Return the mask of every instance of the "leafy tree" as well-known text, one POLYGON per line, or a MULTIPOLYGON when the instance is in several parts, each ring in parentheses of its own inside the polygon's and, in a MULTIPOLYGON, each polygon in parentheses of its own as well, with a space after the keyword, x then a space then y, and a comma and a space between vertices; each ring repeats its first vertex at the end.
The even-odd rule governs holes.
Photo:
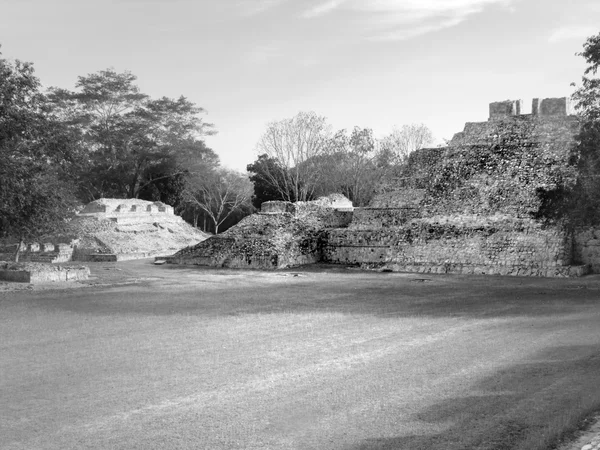
POLYGON ((219 227, 234 213, 245 210, 250 212, 251 208, 252 184, 246 175, 225 169, 220 169, 214 171, 204 178, 195 180, 186 191, 186 197, 187 201, 191 206, 196 207, 204 211, 213 223, 215 235, 219 232, 219 227))
POLYGON ((357 206, 365 206, 371 199, 374 192, 374 186, 380 181, 381 175, 375 164, 375 159, 377 155, 376 144, 372 130, 368 128, 355 127, 349 136, 346 130, 339 130, 329 142, 326 156, 320 156, 317 164, 323 168, 326 175, 322 180, 317 195, 327 195, 333 193, 342 193, 347 197, 357 206))
POLYGON ((278 163, 262 165, 261 179, 278 193, 280 198, 289 201, 305 201, 313 198, 319 182, 323 175, 322 168, 315 163, 318 156, 324 153, 331 134, 330 129, 324 117, 318 116, 312 112, 301 112, 292 118, 270 123, 257 145, 258 155, 265 155, 278 163))
POLYGON ((183 97, 172 99, 168 98, 152 99, 141 92, 135 83, 136 77, 129 72, 118 73, 109 69, 78 78, 75 91, 54 88, 49 91, 55 117, 74 128, 86 153, 86 163, 81 167, 79 180, 84 197, 89 200, 105 196, 136 198, 151 183, 157 182, 156 172, 162 169, 160 180, 194 172, 195 162, 202 162, 208 151, 202 140, 204 136, 214 133, 212 125, 205 122, 198 116, 205 111, 183 97))
POLYGON ((194 184, 194 180, 203 178, 219 167, 219 158, 213 150, 207 147, 203 141, 192 141, 180 143, 180 148, 193 147, 180 152, 179 157, 167 159, 160 163, 147 168, 142 177, 138 197, 147 200, 159 200, 173 206, 176 210, 185 207, 185 191, 189 184, 194 184), (186 155, 188 160, 184 159, 182 155, 186 155))
POLYGON ((255 208, 260 208, 261 204, 267 201, 276 200, 288 200, 295 201, 294 193, 290 192, 282 194, 281 189, 282 186, 290 186, 292 181, 283 179, 288 177, 287 170, 281 166, 277 158, 269 157, 266 153, 258 156, 257 160, 247 166, 247 170, 250 174, 249 178, 253 185, 254 192, 252 196, 252 203, 255 208))
POLYGON ((0 162, 0 237, 17 239, 18 243, 14 258, 18 262, 21 247, 25 239, 33 238, 59 227, 70 213, 74 204, 73 189, 68 175, 75 157, 72 135, 61 125, 47 116, 47 99, 40 91, 40 84, 31 64, 18 61, 12 62, 0 58, 0 162))
POLYGON ((572 214, 577 224, 600 224, 600 79, 597 74, 600 67, 600 33, 588 38, 583 46, 583 52, 577 54, 583 57, 588 65, 584 72, 581 85, 573 95, 577 109, 582 120, 578 146, 579 160, 579 177, 571 200, 569 204, 573 210, 572 214))
POLYGON ((416 150, 427 146, 433 144, 433 135, 429 128, 423 124, 411 124, 409 125, 404 125, 400 128, 394 128, 392 132, 381 140, 381 153, 380 158, 389 160, 394 164, 398 164, 404 162, 411 153, 416 150))

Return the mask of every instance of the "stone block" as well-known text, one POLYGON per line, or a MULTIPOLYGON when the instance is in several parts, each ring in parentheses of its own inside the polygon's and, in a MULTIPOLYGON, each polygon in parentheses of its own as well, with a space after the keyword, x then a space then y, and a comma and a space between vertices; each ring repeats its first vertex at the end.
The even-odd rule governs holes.
POLYGON ((522 100, 508 100, 504 101, 498 102, 493 102, 489 104, 489 120, 495 120, 517 115, 520 115, 522 110, 522 100))
POLYGON ((43 252, 54 252, 55 250, 55 244, 51 243, 43 243, 42 245, 41 243, 40 250, 43 252))
POLYGON ((532 115, 536 116, 540 114, 540 110, 541 100, 538 98, 533 98, 532 103, 532 115))
POLYGON ((295 205, 293 203, 285 201, 269 201, 261 204, 261 213, 268 213, 272 214, 277 213, 294 213, 296 209, 295 205))
POLYGON ((538 116, 566 116, 574 114, 574 109, 571 102, 570 98, 563 97, 561 98, 547 98, 543 99, 539 102, 538 111, 538 116))

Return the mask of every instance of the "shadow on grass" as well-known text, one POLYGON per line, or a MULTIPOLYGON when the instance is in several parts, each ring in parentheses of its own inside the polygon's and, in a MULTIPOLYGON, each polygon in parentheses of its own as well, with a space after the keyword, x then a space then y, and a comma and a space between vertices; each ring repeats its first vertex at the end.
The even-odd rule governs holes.
POLYGON ((432 425, 452 423, 451 427, 442 433, 430 435, 415 435, 369 439, 347 450, 409 449, 414 450, 454 449, 503 450, 547 450, 552 448, 563 438, 572 435, 580 426, 585 418, 600 409, 600 393, 598 389, 600 375, 600 349, 594 345, 554 347, 534 357, 530 363, 520 364, 503 370, 484 380, 474 387, 472 396, 449 399, 434 405, 418 413, 414 419, 432 425))
POLYGON ((270 275, 261 274, 253 280, 251 272, 239 272, 212 270, 195 270, 185 267, 174 272, 198 275, 193 278, 179 279, 175 277, 167 281, 150 281, 132 285, 63 291, 46 292, 42 294, 21 294, 29 305, 54 311, 63 310, 88 315, 133 315, 240 316, 248 314, 274 314, 335 313, 387 317, 462 317, 487 318, 527 316, 547 316, 581 312, 583 308, 594 308, 600 305, 600 277, 584 279, 559 279, 432 275, 425 277, 419 274, 348 273, 340 270, 323 272, 303 271, 301 277, 287 277, 281 272, 270 275), (220 275, 215 283, 215 273, 220 275))

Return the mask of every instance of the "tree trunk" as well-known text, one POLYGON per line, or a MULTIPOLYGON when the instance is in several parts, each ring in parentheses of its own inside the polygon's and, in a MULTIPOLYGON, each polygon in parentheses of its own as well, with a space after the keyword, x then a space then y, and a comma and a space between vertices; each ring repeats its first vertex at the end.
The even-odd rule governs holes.
POLYGON ((16 251, 15 251, 13 259, 14 259, 14 262, 19 262, 19 259, 21 247, 23 243, 23 239, 24 238, 20 237, 17 246, 16 251))

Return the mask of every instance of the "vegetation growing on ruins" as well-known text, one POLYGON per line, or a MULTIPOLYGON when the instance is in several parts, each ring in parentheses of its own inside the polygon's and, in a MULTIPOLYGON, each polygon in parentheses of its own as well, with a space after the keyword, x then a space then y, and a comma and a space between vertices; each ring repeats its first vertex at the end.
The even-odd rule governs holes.
POLYGON ((452 146, 448 149, 427 149, 411 154, 401 169, 394 185, 407 188, 425 190, 426 196, 422 206, 432 214, 452 211, 467 214, 486 214, 501 213, 541 219, 553 219, 547 206, 548 198, 556 192, 564 192, 575 183, 576 176, 575 167, 570 163, 568 154, 561 153, 550 143, 533 142, 527 139, 533 132, 534 122, 516 119, 513 123, 503 122, 501 132, 496 130, 497 136, 493 143, 452 146))

